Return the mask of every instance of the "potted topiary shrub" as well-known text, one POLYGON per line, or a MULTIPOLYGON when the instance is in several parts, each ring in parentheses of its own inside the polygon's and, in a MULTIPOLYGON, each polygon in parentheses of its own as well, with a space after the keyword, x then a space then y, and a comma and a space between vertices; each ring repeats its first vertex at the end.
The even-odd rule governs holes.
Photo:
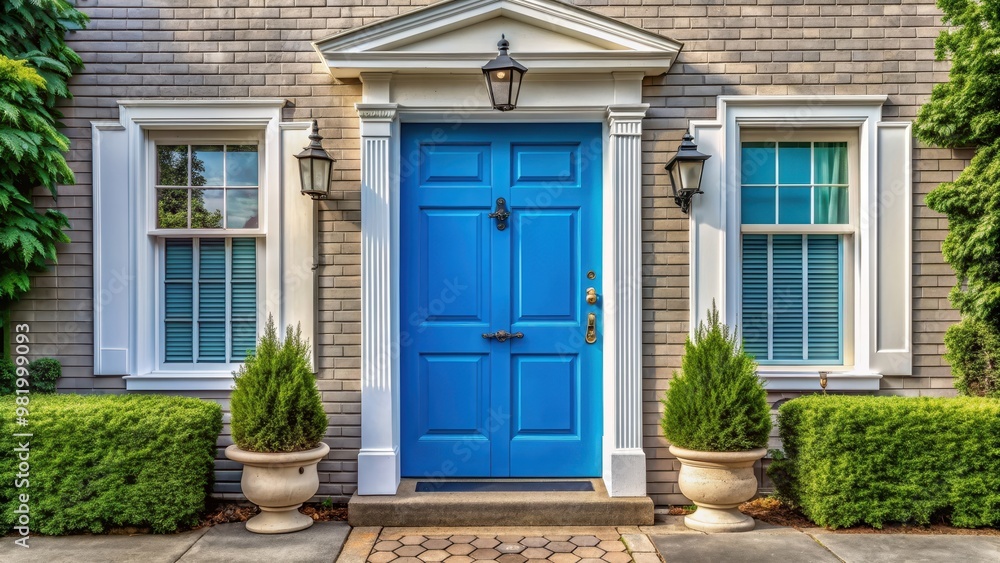
POLYGON ((686 340, 681 373, 675 373, 663 401, 664 411, 661 424, 665 436, 671 444, 670 451, 682 463, 678 479, 680 491, 697 506, 696 512, 685 517, 685 524, 690 528, 705 532, 732 532, 753 530, 754 520, 738 511, 737 506, 756 495, 758 484, 753 469, 754 463, 765 455, 771 424, 770 411, 764 387, 756 373, 757 365, 753 357, 745 352, 736 334, 719 321, 719 315, 713 303, 707 323, 700 323, 693 337, 686 340))
POLYGON ((322 442, 328 421, 309 361, 309 344, 302 339, 300 328, 287 327, 284 342, 279 342, 273 320, 269 318, 255 352, 248 354, 245 362, 235 373, 235 386, 231 396, 231 427, 234 444, 225 449, 227 458, 245 464, 241 481, 243 494, 262 511, 247 522, 247 530, 258 533, 282 533, 298 531, 310 527, 313 522, 311 518, 298 512, 298 507, 318 492, 319 484, 317 465, 329 452, 329 446, 322 442))

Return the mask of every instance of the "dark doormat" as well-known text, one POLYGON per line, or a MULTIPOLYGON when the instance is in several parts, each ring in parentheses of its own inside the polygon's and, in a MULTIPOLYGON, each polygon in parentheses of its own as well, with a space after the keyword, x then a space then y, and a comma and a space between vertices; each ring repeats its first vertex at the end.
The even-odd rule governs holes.
POLYGON ((418 481, 416 487, 415 492, 568 492, 590 492, 594 491, 591 481, 418 481))

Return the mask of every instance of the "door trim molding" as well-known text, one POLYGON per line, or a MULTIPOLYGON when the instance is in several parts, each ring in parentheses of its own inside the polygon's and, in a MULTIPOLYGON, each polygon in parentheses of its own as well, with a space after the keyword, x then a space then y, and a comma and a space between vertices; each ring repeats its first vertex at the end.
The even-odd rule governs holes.
POLYGON ((400 482, 399 255, 400 121, 427 121, 429 116, 453 123, 505 120, 523 122, 583 121, 603 122, 603 209, 602 255, 604 274, 604 327, 602 476, 611 497, 646 496, 646 466, 642 440, 642 407, 641 144, 642 122, 649 105, 641 103, 642 72, 613 73, 574 79, 572 88, 599 94, 602 104, 598 112, 593 95, 582 99, 564 95, 565 84, 536 92, 535 99, 545 102, 510 114, 469 110, 468 105, 485 93, 479 83, 470 88, 457 77, 453 87, 442 77, 431 78, 437 94, 432 103, 399 103, 394 100, 423 100, 416 94, 430 85, 409 77, 396 81, 392 73, 362 74, 363 102, 356 105, 360 122, 361 166, 361 332, 361 450, 358 457, 358 495, 394 495, 400 482))

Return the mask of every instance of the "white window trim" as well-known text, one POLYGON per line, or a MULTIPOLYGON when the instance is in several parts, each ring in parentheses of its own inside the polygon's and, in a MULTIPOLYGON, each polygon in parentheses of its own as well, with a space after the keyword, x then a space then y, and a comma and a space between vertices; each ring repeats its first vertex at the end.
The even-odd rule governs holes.
MULTIPOLYGON (((905 123, 881 124, 881 109, 887 96, 723 96, 718 99, 717 119, 713 121, 693 121, 691 131, 702 152, 712 155, 706 163, 703 181, 705 193, 694 198, 691 215, 691 239, 690 317, 692 332, 714 302, 726 323, 735 325, 739 319, 740 290, 738 281, 740 232, 738 189, 740 127, 788 127, 815 129, 848 129, 858 132, 858 157, 859 232, 854 245, 858 257, 853 275, 854 291, 853 366, 829 367, 828 390, 878 391, 882 375, 872 364, 871 358, 876 351, 873 303, 875 257, 873 253, 878 246, 877 214, 879 206, 877 185, 882 180, 878 164, 879 128, 883 125, 893 129, 909 126, 905 123)), ((768 366, 758 371, 770 391, 796 391, 819 390, 819 368, 768 366)), ((909 202, 909 171, 905 170, 896 193, 909 202)), ((911 338, 906 334, 906 352, 910 352, 911 338)), ((908 306, 905 311, 907 327, 911 319, 908 306)), ((908 239, 904 244, 907 254, 911 246, 908 239)), ((911 289, 905 288, 907 303, 911 289)), ((905 279, 910 279, 908 265, 905 279)))
POLYGON ((259 331, 270 314, 278 326, 301 321, 303 333, 314 344, 315 279, 314 210, 312 201, 300 194, 295 154, 308 143, 309 122, 280 123, 284 99, 243 99, 239 100, 119 100, 119 122, 94 122, 94 169, 95 375, 123 375, 129 391, 184 391, 231 390, 233 381, 232 370, 237 364, 218 364, 187 370, 161 366, 158 265, 160 233, 153 228, 150 156, 155 137, 173 132, 193 138, 196 131, 225 138, 226 132, 243 131, 259 137, 261 145, 260 220, 258 232, 218 231, 187 231, 170 236, 266 236, 258 281, 259 309, 259 331), (122 233, 120 222, 127 222, 127 249, 104 231, 104 222, 117 222, 108 232, 122 233))

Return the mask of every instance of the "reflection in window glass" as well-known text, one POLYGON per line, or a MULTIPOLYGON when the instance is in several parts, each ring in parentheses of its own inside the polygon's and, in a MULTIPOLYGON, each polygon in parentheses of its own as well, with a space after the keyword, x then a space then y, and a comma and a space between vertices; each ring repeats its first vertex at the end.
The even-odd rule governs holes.
POLYGON ((259 169, 257 145, 227 145, 226 164, 227 186, 257 186, 259 169))
POLYGON ((166 229, 184 229, 189 228, 188 219, 188 199, 190 190, 184 189, 158 189, 157 194, 157 228, 166 229))
POLYGON ((225 186, 223 173, 224 167, 224 154, 222 145, 212 145, 210 146, 193 146, 191 164, 192 173, 191 186, 225 186))
POLYGON ((227 191, 226 202, 226 226, 231 229, 250 228, 258 228, 258 189, 232 189, 227 191))
POLYGON ((259 146, 245 144, 241 145, 157 145, 156 150, 157 166, 156 181, 157 229, 251 229, 259 227, 259 146))
POLYGON ((157 147, 157 184, 165 186, 188 186, 187 168, 188 160, 188 146, 184 145, 161 145, 157 147))
POLYGON ((223 223, 222 219, 223 213, 223 202, 224 190, 220 189, 193 189, 191 193, 191 228, 223 228, 223 223))

